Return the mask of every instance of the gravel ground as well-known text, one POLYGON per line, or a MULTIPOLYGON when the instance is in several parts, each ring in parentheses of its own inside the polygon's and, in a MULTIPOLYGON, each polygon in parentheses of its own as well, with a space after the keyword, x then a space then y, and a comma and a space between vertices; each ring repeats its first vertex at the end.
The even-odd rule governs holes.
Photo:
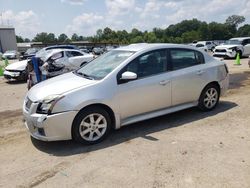
POLYGON ((0 77, 0 159, 1 163, 0 174, 0 187, 102 187, 198 187, 234 187, 245 188, 250 187, 250 100, 250 70, 247 64, 247 59, 243 59, 240 66, 235 66, 233 60, 227 60, 230 72, 230 89, 226 96, 222 97, 219 105, 214 111, 206 113, 201 112, 194 108, 134 124, 112 132, 108 138, 98 145, 88 146, 81 145, 72 141, 54 142, 41 142, 31 138, 23 126, 21 107, 26 90, 26 84, 18 82, 9 83, 0 77))

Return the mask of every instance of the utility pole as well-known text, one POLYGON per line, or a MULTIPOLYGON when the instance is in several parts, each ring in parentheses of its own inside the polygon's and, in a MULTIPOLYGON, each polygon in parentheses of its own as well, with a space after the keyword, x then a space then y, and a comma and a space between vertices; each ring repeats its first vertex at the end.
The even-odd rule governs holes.
POLYGON ((0 13, 1 19, 1 25, 3 25, 3 21, 2 12, 0 13))

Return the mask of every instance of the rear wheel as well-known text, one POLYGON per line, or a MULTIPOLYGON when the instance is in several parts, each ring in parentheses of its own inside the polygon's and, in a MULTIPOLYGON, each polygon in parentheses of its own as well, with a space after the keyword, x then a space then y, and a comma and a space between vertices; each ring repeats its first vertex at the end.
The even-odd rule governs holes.
POLYGON ((109 114, 103 109, 97 106, 96 107, 92 107, 82 110, 76 117, 73 123, 72 132, 73 138, 78 142, 88 144, 94 144, 99 142, 103 140, 108 134, 110 130, 111 126, 111 120, 109 114))
POLYGON ((198 107, 203 111, 209 111, 213 109, 217 106, 219 99, 220 94, 219 89, 219 87, 215 84, 210 84, 204 88, 201 94, 199 101, 198 107))

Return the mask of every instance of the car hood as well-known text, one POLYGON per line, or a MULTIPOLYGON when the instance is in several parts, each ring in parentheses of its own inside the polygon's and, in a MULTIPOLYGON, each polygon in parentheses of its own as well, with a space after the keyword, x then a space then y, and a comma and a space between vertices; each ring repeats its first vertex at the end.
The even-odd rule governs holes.
POLYGON ((236 44, 234 45, 223 45, 217 46, 214 48, 219 49, 225 49, 241 46, 236 44))
POLYGON ((11 56, 15 55, 15 53, 4 53, 3 56, 11 56))
POLYGON ((40 101, 42 100, 46 97, 52 95, 59 94, 59 95, 72 90, 82 87, 90 85, 96 82, 95 80, 90 80, 76 75, 72 72, 70 72, 44 81, 36 85, 30 89, 27 95, 31 101, 40 101))
POLYGON ((12 63, 5 68, 7 70, 17 70, 21 71, 25 70, 25 69, 27 65, 28 60, 24 60, 22 61, 17 62, 13 63, 12 63))

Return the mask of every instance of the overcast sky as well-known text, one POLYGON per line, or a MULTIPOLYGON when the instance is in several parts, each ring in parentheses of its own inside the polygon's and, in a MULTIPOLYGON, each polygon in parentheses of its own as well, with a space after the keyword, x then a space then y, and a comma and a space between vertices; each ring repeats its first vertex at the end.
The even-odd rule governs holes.
POLYGON ((250 24, 250 0, 168 0, 0 0, 0 12, 2 16, 0 20, 0 25, 10 25, 14 26, 16 30, 16 34, 24 37, 33 38, 37 32, 52 32, 58 35, 65 32, 69 37, 74 33, 85 36, 95 35, 97 29, 108 27, 115 30, 124 30, 131 31, 132 28, 137 28, 141 30, 151 30, 155 27, 165 28, 171 24, 175 24, 185 19, 189 19, 196 18, 200 20, 209 22, 213 21, 220 22, 224 22, 227 17, 234 14, 243 15, 246 19, 245 23, 250 24))

